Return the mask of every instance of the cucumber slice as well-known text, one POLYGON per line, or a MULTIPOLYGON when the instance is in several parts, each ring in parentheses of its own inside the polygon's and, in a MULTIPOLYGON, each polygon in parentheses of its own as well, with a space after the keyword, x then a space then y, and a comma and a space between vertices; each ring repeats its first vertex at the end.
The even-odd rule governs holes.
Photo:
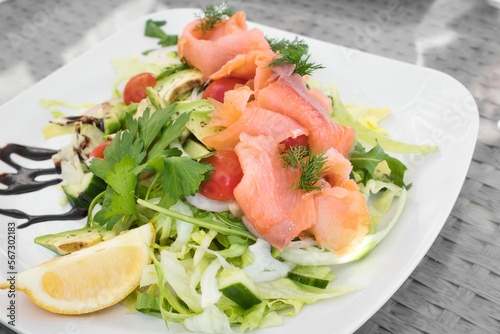
POLYGON ((219 279, 219 290, 228 298, 244 309, 248 309, 262 302, 257 296, 257 291, 254 283, 250 277, 246 274, 244 270, 237 268, 231 268, 229 269, 224 269, 221 273, 219 279))
POLYGON ((325 289, 328 285, 330 281, 329 280, 312 277, 299 274, 292 272, 288 272, 287 277, 288 278, 298 283, 318 288, 323 289, 325 289))
POLYGON ((99 194, 106 189, 106 183, 100 178, 90 172, 85 174, 84 175, 81 184, 67 184, 61 186, 63 190, 67 197, 70 204, 75 207, 79 207, 88 208, 93 199, 99 194))

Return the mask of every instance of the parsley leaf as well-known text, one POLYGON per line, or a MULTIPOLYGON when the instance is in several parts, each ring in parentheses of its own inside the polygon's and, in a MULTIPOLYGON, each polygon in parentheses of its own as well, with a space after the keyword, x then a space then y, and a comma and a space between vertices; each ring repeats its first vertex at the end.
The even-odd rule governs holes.
POLYGON ((135 119, 130 115, 126 116, 127 130, 118 132, 104 152, 104 159, 94 158, 91 162, 89 168, 97 176, 103 179, 107 184, 107 188, 104 194, 100 211, 95 214, 94 221, 110 229, 114 227, 120 229, 128 228, 131 224, 142 219, 137 208, 137 200, 141 197, 148 200, 150 195, 162 197, 161 202, 168 206, 178 201, 181 196, 194 194, 200 187, 200 183, 206 179, 208 173, 213 169, 212 165, 197 162, 195 158, 181 157, 182 153, 178 148, 168 146, 185 131, 185 126, 190 118, 190 113, 183 113, 179 115, 175 105, 171 104, 165 108, 151 112, 147 108, 140 118, 135 119), (152 174, 148 182, 140 184, 140 174, 145 171, 152 174))
POLYGON ((108 185, 113 191, 106 192, 105 197, 111 198, 111 202, 109 204, 110 210, 106 210, 104 214, 104 218, 108 218, 117 215, 131 215, 138 216, 138 214, 135 203, 135 190, 137 185, 138 179, 137 175, 143 170, 143 167, 137 166, 134 158, 128 155, 123 157, 120 161, 116 162, 113 167, 113 171, 106 173, 105 180, 108 185))
MULTIPOLYGON (((111 142, 109 146, 105 148, 104 155, 107 162, 113 166, 127 156, 133 158, 136 164, 140 164, 146 156, 146 151, 144 151, 144 146, 143 142, 141 138, 135 140, 128 131, 122 131, 117 133, 111 142)), ((92 170, 95 174, 95 168, 92 170)))
POLYGON ((138 118, 139 130, 139 135, 142 139, 144 143, 145 148, 149 147, 152 142, 153 142, 160 132, 165 126, 174 113, 174 103, 165 108, 158 110, 151 114, 149 108, 146 109, 142 117, 138 118))
POLYGON ((160 28, 166 24, 166 21, 154 21, 150 19, 146 22, 144 35, 148 37, 157 38, 159 39, 158 44, 164 47, 178 44, 178 35, 168 35, 160 28))
POLYGON ((386 153, 379 144, 378 144, 367 152, 361 144, 357 143, 354 150, 350 156, 350 160, 354 171, 361 171, 363 176, 363 183, 366 183, 369 179, 373 179, 376 168, 381 162, 385 161, 390 171, 389 178, 396 186, 409 188, 410 185, 406 185, 404 181, 404 174, 407 168, 402 162, 386 153))
POLYGON ((199 163, 188 157, 169 157, 164 159, 165 166, 163 184, 165 192, 170 195, 171 198, 176 199, 180 198, 181 195, 191 196, 199 189, 200 184, 205 178, 205 174, 210 171, 213 167, 207 164, 199 163))

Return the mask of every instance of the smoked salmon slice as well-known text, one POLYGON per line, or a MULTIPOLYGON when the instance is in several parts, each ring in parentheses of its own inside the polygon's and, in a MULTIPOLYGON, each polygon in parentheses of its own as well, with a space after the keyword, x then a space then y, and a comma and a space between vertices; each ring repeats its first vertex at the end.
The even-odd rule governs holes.
POLYGON ((340 153, 336 150, 332 148, 325 152, 325 156, 327 160, 325 165, 327 168, 323 177, 328 184, 332 187, 341 186, 347 183, 350 177, 351 172, 353 167, 350 161, 346 158, 340 153))
POLYGON ((235 89, 226 91, 224 95, 224 104, 214 99, 209 99, 216 109, 216 111, 210 114, 211 120, 209 126, 219 126, 228 127, 236 122, 242 115, 250 98, 253 94, 249 87, 243 86, 235 89))
POLYGON ((368 233, 371 224, 370 219, 370 213, 364 196, 360 191, 355 181, 351 179, 346 182, 341 186, 322 189, 319 193, 314 196, 314 201, 317 217, 317 221, 310 231, 315 237, 317 244, 326 248, 339 257, 349 254, 355 247, 359 245, 368 233))
POLYGON ((271 136, 279 143, 288 138, 295 138, 301 135, 307 135, 308 131, 303 127, 292 119, 286 116, 262 108, 251 102, 246 108, 240 119, 224 130, 215 135, 203 138, 203 143, 212 147, 218 150, 233 150, 240 139, 240 134, 245 133, 252 136, 264 135, 271 136))
POLYGON ((276 139, 278 143, 288 138, 295 138, 301 135, 308 135, 308 130, 292 119, 284 115, 264 109, 254 102, 247 103, 252 92, 247 86, 225 92, 224 103, 213 101, 217 111, 211 114, 212 120, 208 126, 225 126, 227 128, 217 134, 207 137, 202 140, 204 144, 219 150, 234 150, 234 148, 239 141, 241 132, 253 136, 264 135, 271 136, 276 139))
POLYGON ((270 71, 268 68, 262 70, 262 73, 258 73, 254 84, 256 100, 262 107, 285 115, 293 119, 309 130, 309 144, 311 148, 318 152, 334 148, 345 156, 348 156, 354 147, 356 140, 356 133, 352 127, 342 126, 334 122, 328 115, 332 112, 327 101, 328 97, 324 96, 321 92, 314 90, 309 90, 304 82, 303 78, 296 74, 288 74, 284 70, 276 80, 276 76, 271 71, 276 71, 282 66, 277 66, 270 71))
POLYGON ((317 220, 313 196, 304 196, 303 190, 295 190, 289 187, 298 174, 289 168, 283 168, 279 150, 279 142, 271 136, 250 136, 244 133, 240 137, 240 142, 234 147, 240 161, 244 176, 234 191, 235 198, 241 207, 246 219, 254 226, 258 233, 268 241, 272 246, 281 251, 296 237, 303 231, 313 226, 317 220))
POLYGON ((252 79, 255 75, 256 66, 255 61, 258 55, 262 53, 272 53, 270 47, 261 30, 257 29, 248 30, 244 12, 238 12, 228 19, 219 24, 212 30, 204 32, 196 28, 200 25, 200 20, 196 20, 187 25, 179 39, 178 46, 178 53, 180 58, 184 58, 189 65, 200 70, 203 74, 205 80, 209 80, 213 74, 219 71, 226 65, 225 69, 217 74, 217 78, 229 75, 246 79, 252 79))

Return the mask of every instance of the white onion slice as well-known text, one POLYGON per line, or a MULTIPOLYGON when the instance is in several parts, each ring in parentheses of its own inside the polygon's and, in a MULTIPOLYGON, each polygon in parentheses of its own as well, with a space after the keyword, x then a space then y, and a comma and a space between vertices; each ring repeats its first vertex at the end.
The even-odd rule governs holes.
POLYGON ((200 209, 213 212, 222 212, 230 210, 230 205, 236 200, 230 200, 224 201, 214 200, 206 197, 198 193, 193 196, 185 196, 186 200, 192 205, 200 209))
POLYGON ((147 55, 147 61, 155 64, 163 68, 173 65, 181 64, 180 59, 168 56, 169 53, 177 51, 177 45, 173 45, 149 52, 147 55))
POLYGON ((95 113, 101 109, 102 109, 102 103, 99 103, 90 108, 86 111, 85 111, 83 115, 86 116, 91 116, 95 114, 95 113))
POLYGON ((123 97, 117 97, 119 98, 114 98, 109 100, 102 103, 99 103, 90 108, 86 111, 85 111, 83 115, 86 116, 91 116, 93 115, 102 108, 102 104, 107 103, 108 103, 111 105, 117 104, 118 103, 123 102, 123 97))
POLYGON ((244 270, 256 283, 273 281, 282 278, 286 277, 288 272, 292 269, 292 266, 275 259, 271 253, 271 245, 266 240, 259 238, 255 243, 247 248, 254 254, 254 259, 253 263, 245 267, 244 270))
POLYGON ((257 238, 264 239, 257 231, 250 221, 244 216, 242 216, 241 219, 243 223, 249 232, 257 238))

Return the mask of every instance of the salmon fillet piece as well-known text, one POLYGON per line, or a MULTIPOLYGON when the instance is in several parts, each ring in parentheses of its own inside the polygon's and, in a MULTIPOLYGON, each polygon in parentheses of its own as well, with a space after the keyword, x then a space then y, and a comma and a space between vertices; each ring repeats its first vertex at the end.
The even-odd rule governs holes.
POLYGON ((227 128, 216 134, 202 139, 203 143, 218 150, 233 150, 239 140, 241 132, 253 136, 264 135, 271 136, 276 139, 278 143, 288 138, 294 138, 301 135, 308 135, 308 130, 292 119, 284 115, 264 109, 254 102, 247 103, 253 92, 246 86, 225 92, 224 104, 217 101, 212 101, 216 108, 216 112, 211 114, 212 120, 208 126, 224 126, 227 128))
POLYGON ((270 47, 261 30, 257 29, 248 30, 244 12, 237 12, 230 18, 217 25, 213 30, 206 31, 204 36, 202 31, 196 27, 200 25, 200 20, 196 20, 187 25, 179 39, 178 46, 178 53, 180 58, 184 58, 189 65, 198 69, 202 72, 205 80, 211 79, 214 74, 219 71, 227 64, 224 70, 217 74, 217 78, 230 75, 246 79, 252 79, 255 75, 256 66, 255 61, 258 54, 271 52, 270 47))
POLYGON ((214 106, 216 110, 209 115, 212 119, 209 126, 219 126, 228 127, 238 121, 242 115, 253 92, 248 86, 243 86, 235 89, 226 91, 224 95, 224 104, 214 99, 208 99, 214 106))
POLYGON ((314 207, 314 200, 312 196, 304 196, 303 191, 291 189, 290 186, 298 174, 291 169, 282 167, 279 150, 279 143, 271 136, 250 136, 243 133, 240 137, 240 142, 235 146, 235 151, 239 158, 244 175, 240 183, 234 190, 235 197, 247 219, 255 228, 259 234, 267 240, 272 246, 281 251, 296 237, 303 231, 312 227, 316 222, 316 211, 314 207))
POLYGON ((336 123, 324 112, 319 110, 310 103, 289 84, 278 81, 259 91, 257 97, 257 101, 265 108, 285 115, 295 120, 309 130, 309 143, 311 148, 318 152, 334 148, 345 156, 348 156, 354 147, 356 140, 356 134, 353 128, 342 126, 336 123), (286 103, 281 102, 286 100, 286 103))
POLYGON ((349 254, 355 247, 359 245, 368 233, 371 224, 370 219, 370 213, 365 199, 354 180, 350 179, 341 186, 336 186, 322 189, 319 193, 314 196, 314 201, 317 217, 317 223, 309 230, 315 237, 317 244, 326 248, 339 257, 349 254))

